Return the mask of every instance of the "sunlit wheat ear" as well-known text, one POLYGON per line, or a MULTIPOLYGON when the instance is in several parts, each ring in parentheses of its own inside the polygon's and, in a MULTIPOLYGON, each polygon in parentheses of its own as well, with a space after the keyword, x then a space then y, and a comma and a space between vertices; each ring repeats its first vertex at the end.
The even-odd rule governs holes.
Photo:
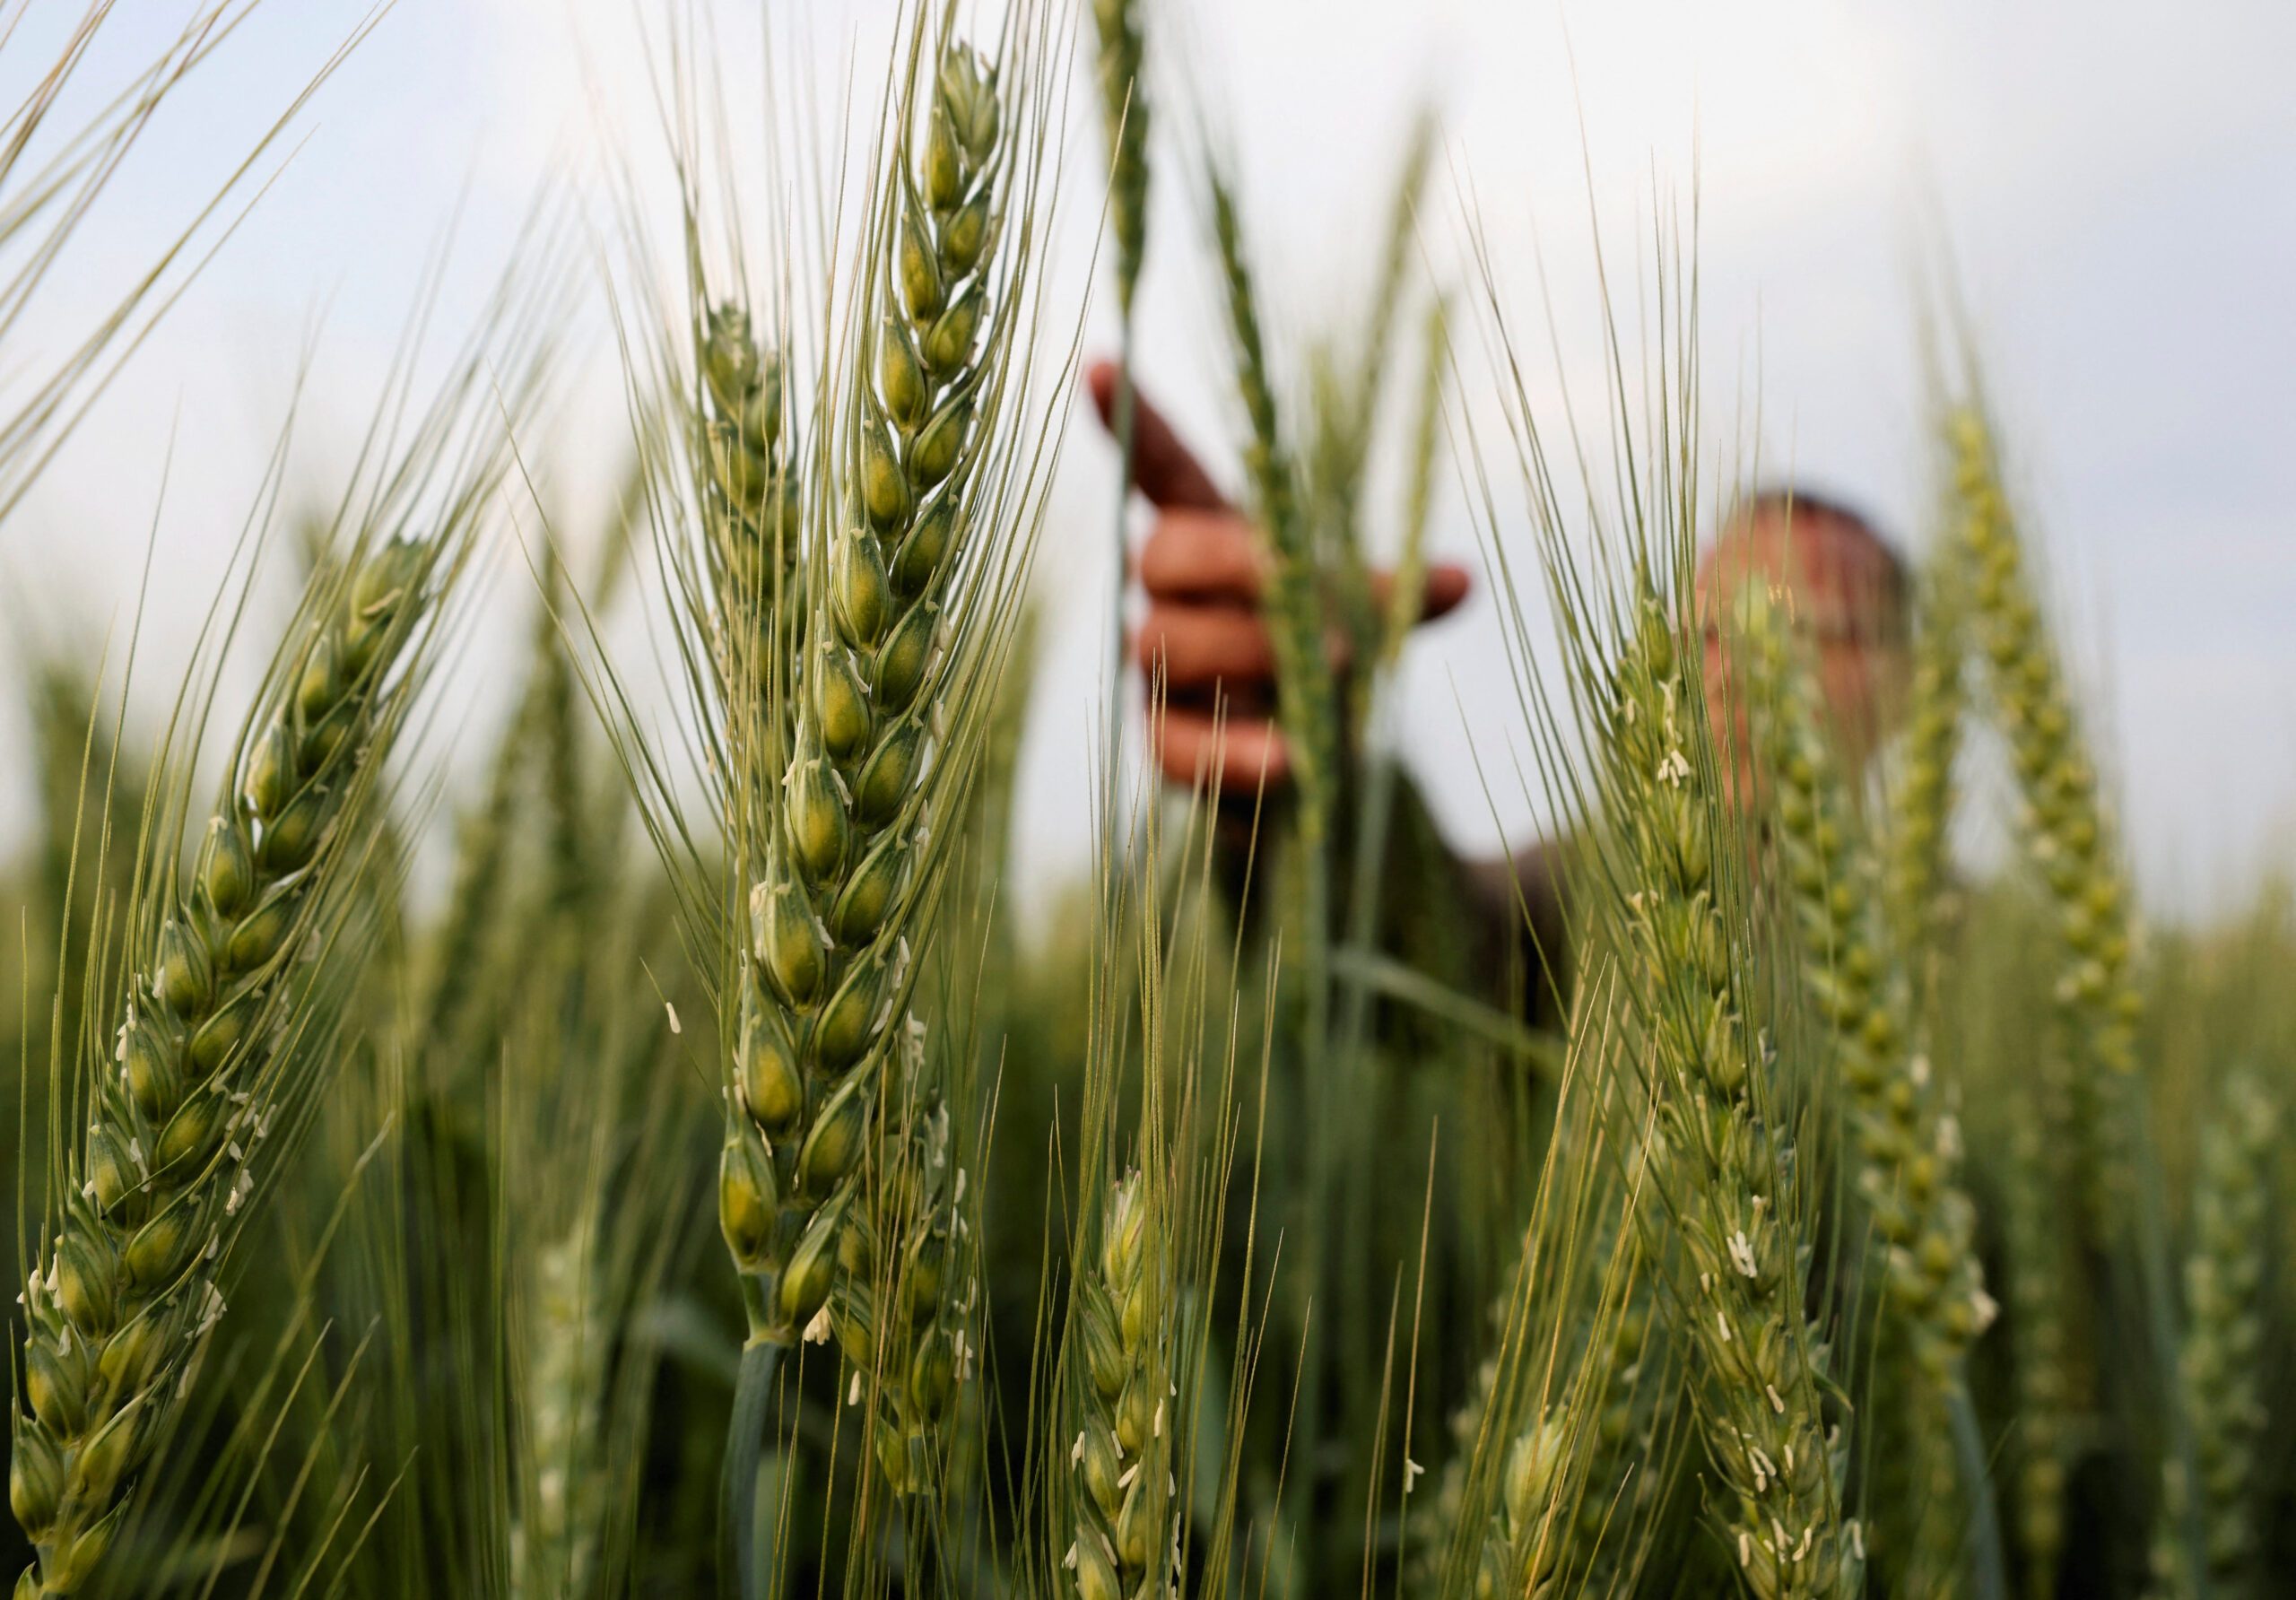
POLYGON ((1961 1185, 1961 1137, 1927 1059, 1911 1051, 1906 985, 1883 917, 1879 879, 1806 663, 1796 657, 1787 622, 1763 594, 1752 590, 1738 602, 1738 629, 1747 669, 1746 700, 1766 778, 1782 889, 1788 904, 1805 990, 1826 1029, 1844 1096, 1857 1185, 1878 1235, 1889 1304, 1913 1328, 1916 1356, 1927 1380, 1943 1393, 1968 1346, 1996 1314, 1975 1251, 1975 1209, 1961 1185))
POLYGON ((885 275, 865 370, 855 376, 839 526, 808 576, 788 761, 763 798, 764 874, 753 884, 719 1193, 721 1230, 749 1288, 751 1338, 782 1344, 829 1334, 840 1235, 852 1217, 915 970, 906 932, 943 850, 933 842, 931 807, 946 749, 937 721, 959 709, 946 697, 958 648, 946 637, 962 554, 985 504, 982 405, 1002 393, 993 383, 1013 322, 994 303, 1005 211, 1004 120, 995 70, 970 48, 953 44, 941 57, 920 121, 900 149, 876 268, 885 275))
POLYGON ((2097 769, 2061 664, 2047 632, 2030 566, 1999 474, 1996 445, 1983 416, 1963 408, 1948 423, 1970 586, 1994 706, 2007 741, 2022 799, 2024 843, 2057 904, 2063 945, 2057 999, 2074 1058, 2065 1063, 2083 1152, 2092 1228, 2101 1230, 2131 1215, 2135 1204, 2136 1026, 2143 1004, 2133 970, 2135 934, 2128 888, 2100 798, 2097 769))
POLYGON ((357 846, 339 830, 355 824, 416 674, 394 671, 431 605, 439 545, 399 541, 376 547, 346 577, 325 583, 283 653, 286 677, 235 760, 228 804, 208 822, 192 877, 140 944, 111 1067, 92 1078, 52 1225, 22 1298, 27 1324, 11 1498, 38 1553, 16 1587, 19 1596, 70 1595, 83 1585, 117 1534, 139 1470, 188 1386, 201 1348, 225 1308, 213 1277, 256 1184, 257 1161, 284 1095, 281 1068, 293 1049, 299 956, 327 925, 330 899, 352 874, 357 846))
POLYGON ((2253 1593, 2263 1553, 2258 1519, 2265 1445, 2272 1418, 2266 1406, 2267 1307, 2266 1291, 2278 1109, 2254 1079, 2241 1075, 2228 1083, 2221 1113, 2203 1135, 2192 1212, 2192 1238, 2184 1269, 2186 1325, 2178 1370, 2181 1400, 2193 1443, 2189 1470, 2173 1449, 2164 1467, 2152 1593, 2162 1597, 2253 1593))
POLYGON ((1163 1595, 1178 1567, 1174 1436, 1180 1416, 1175 1339, 1178 1317, 1169 1213, 1161 1187, 1145 1170, 1130 1172, 1112 1185, 1098 1221, 1098 1248, 1081 1274, 1073 1336, 1081 1342, 1083 1411, 1067 1462, 1083 1491, 1074 1499, 1081 1517, 1065 1561, 1082 1600, 1120 1600, 1163 1595))
POLYGON ((1602 764, 1618 902, 1613 909, 1632 954, 1655 1109, 1650 1160, 1658 1227, 1651 1248, 1674 1263, 1674 1335, 1700 1356, 1699 1396, 1717 1506, 1745 1584, 1763 1597, 1856 1595, 1862 1581, 1862 1541, 1842 1507, 1847 1435, 1824 1419, 1828 1346, 1805 1318, 1812 1259, 1797 1156, 1766 1042, 1749 1032, 1741 974, 1743 936, 1727 925, 1717 852, 1734 846, 1718 830, 1718 761, 1699 713, 1703 693, 1674 616, 1645 578, 1639 587, 1604 699, 1602 764))
POLYGON ((1144 55, 1144 0, 1091 0, 1096 39, 1095 72, 1112 169, 1109 198, 1109 223, 1116 245, 1115 272, 1120 310, 1129 318, 1144 253, 1150 170, 1148 156, 1151 120, 1143 73, 1144 55))

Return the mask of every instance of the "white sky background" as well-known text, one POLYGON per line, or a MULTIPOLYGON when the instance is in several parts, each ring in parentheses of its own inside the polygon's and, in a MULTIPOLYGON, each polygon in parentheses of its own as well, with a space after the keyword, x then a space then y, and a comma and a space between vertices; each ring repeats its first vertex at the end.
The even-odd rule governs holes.
MULTIPOLYGON (((1235 151, 1279 351, 1345 322, 1362 295, 1405 126, 1422 97, 1440 100, 1450 169, 1473 187, 1511 309, 1535 315, 1535 238, 1564 328, 1563 378, 1583 385, 1597 369, 1587 164, 1617 283, 1641 269, 1653 193, 1685 203, 1696 182, 1709 431, 1726 436, 1758 384, 1763 462, 1865 505, 1916 547, 1929 533, 1916 265, 1950 244, 2083 670, 2101 700, 2143 875, 2164 903, 2191 908, 2246 886, 2260 857, 2279 857, 2296 771, 2296 456, 2286 385, 2296 366, 2295 13, 2281 0, 2216 0, 2176 10, 2112 1, 2021 7, 1617 0, 1561 5, 1457 0, 1153 0, 1158 187, 1140 329, 1142 377, 1233 485, 1237 428, 1191 177, 1174 134, 1199 107, 1235 151)), ((672 9, 648 0, 401 0, 304 119, 305 141, 274 187, 0 535, 0 626, 92 642, 128 612, 148 530, 160 527, 144 689, 170 689, 196 607, 218 579, 317 327, 317 365, 299 419, 299 483, 322 487, 365 420, 418 276, 461 210, 440 326, 474 309, 539 184, 556 174, 612 224, 596 178, 615 150, 669 203, 636 22, 672 9)), ((334 0, 270 4, 192 83, 109 193, 46 300, 39 336, 65 342, 237 158, 361 13, 334 0)), ((1082 413, 1073 417, 1039 564, 1050 625, 1024 771, 1022 858, 1042 888, 1083 865, 1091 834, 1087 787, 1103 656, 1112 453, 1082 413)), ((1536 809, 1510 780, 1487 803, 1469 752, 1502 772, 1521 726, 1488 593, 1422 639, 1409 660, 1406 751, 1463 848, 1535 832, 1536 809)), ((594 535, 627 439, 618 362, 593 282, 561 420, 526 445, 569 539, 594 535)), ((735 90, 736 115, 792 119, 839 100, 849 65, 873 97, 891 5, 823 0, 779 8, 785 95, 735 90)), ((444 712, 468 773, 504 704, 499 668, 521 659, 528 580, 509 556, 444 712)), ((1100 173, 1098 117, 1079 65, 1051 305, 1082 304, 1100 173)), ((727 0, 727 73, 753 85, 754 0, 727 0)), ((39 19, 0 55, 0 90, 13 105, 39 52, 39 19)), ((1455 491, 1437 525, 1442 551, 1473 561, 1474 528, 1455 491)), ((125 6, 108 61, 151 49, 162 25, 125 6)), ((22 826, 30 783, 0 758, 0 831, 22 826)), ((1543 407, 1561 391, 1541 336, 1526 352, 1543 407)), ((1449 204, 1430 243, 1444 272, 1460 273, 1449 204)), ((21 715, 0 705, 0 753, 21 749, 21 715)), ((1109 347, 1113 310, 1092 308, 1087 344, 1109 347)), ((20 348, 0 363, 0 384, 41 360, 20 348)), ((1469 412, 1493 422, 1492 396, 1470 391, 1469 412)))

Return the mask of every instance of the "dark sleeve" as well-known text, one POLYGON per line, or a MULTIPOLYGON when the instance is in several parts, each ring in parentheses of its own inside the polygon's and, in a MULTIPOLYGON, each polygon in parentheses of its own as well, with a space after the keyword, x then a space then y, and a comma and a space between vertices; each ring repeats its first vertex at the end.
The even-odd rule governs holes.
POLYGON ((1560 1030, 1564 1023, 1570 988, 1573 948, 1564 892, 1565 842, 1542 839, 1512 856, 1468 864, 1471 899, 1484 926, 1483 970, 1487 977, 1533 1026, 1560 1030))
POLYGON ((1507 858, 1463 860, 1443 840, 1423 800, 1408 778, 1399 777, 1387 851, 1387 890, 1380 929, 1387 950, 1422 972, 1518 1013, 1535 1027, 1560 1030, 1565 1014, 1571 962, 1562 882, 1568 850, 1561 841, 1542 840, 1507 858))

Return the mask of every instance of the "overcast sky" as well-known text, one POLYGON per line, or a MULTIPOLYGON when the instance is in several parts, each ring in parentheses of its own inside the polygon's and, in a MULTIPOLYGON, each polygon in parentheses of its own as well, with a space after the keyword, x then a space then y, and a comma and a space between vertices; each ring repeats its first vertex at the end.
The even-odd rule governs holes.
MULTIPOLYGON (((2296 364, 2295 11, 2281 0, 2188 4, 1765 4, 1149 0, 1165 129, 1202 113, 1236 151, 1282 347, 1345 323, 1366 277, 1396 152, 1413 107, 1431 95, 1447 122, 1445 194, 1471 187, 1511 309, 1535 311, 1535 243, 1565 329, 1561 375, 1541 352, 1535 383, 1585 378, 1595 352, 1589 184, 1614 275, 1632 273, 1654 195, 1685 203, 1695 183, 1710 426, 1726 431, 1758 387, 1764 462, 1862 503, 1915 547, 1929 535, 1915 265, 1950 252, 1968 299, 2082 665, 2098 695, 2143 874, 2158 898, 2188 907, 2244 884, 2260 852, 2282 857, 2296 763, 2296 446, 2286 388, 2296 364)), ((537 187, 554 173, 581 189, 614 151, 648 174, 659 149, 634 18, 673 9, 644 0, 401 0, 303 118, 294 159, 0 538, 0 581, 30 586, 42 627, 95 637, 125 610, 155 516, 162 613, 213 586, 317 328, 301 482, 319 483, 364 417, 418 275, 458 213, 445 320, 476 303, 537 187)), ((76 332, 361 14, 332 0, 270 4, 196 80, 106 198, 43 308, 42 338, 76 332)), ((1094 428, 1071 426, 1039 568, 1052 623, 1022 801, 1035 863, 1073 869, 1088 846, 1084 737, 1096 713, 1112 466, 1094 428)), ((1511 787, 1487 803, 1467 756, 1520 739, 1487 596, 1413 649, 1407 752, 1464 848, 1529 835, 1538 819, 1511 787)), ((1235 433, 1192 191, 1165 143, 1142 315, 1142 374, 1232 483, 1235 433)), ((625 438, 616 360, 594 295, 563 421, 533 448, 552 509, 576 539, 595 527, 625 438)), ((831 109, 852 62, 864 83, 881 68, 891 6, 826 0, 777 11, 793 38, 780 79, 831 109)), ((1096 196, 1073 196, 1057 239, 1056 300, 1082 303, 1096 196)), ((523 570, 507 567, 473 676, 516 656, 523 570)), ((1083 74, 1068 149, 1073 191, 1089 188, 1100 157, 1083 74)), ((749 84, 755 4, 723 4, 730 76, 749 84)), ((455 709, 466 770, 500 704, 483 683, 455 709)), ((121 9, 115 58, 150 47, 158 4, 121 9)), ((0 54, 0 88, 13 104, 38 50, 32 32, 0 54)), ((1473 561, 1475 531, 1454 493, 1438 526, 1446 550, 1473 561)), ((798 101, 735 90, 743 115, 794 117, 798 101)), ((0 829, 22 824, 20 780, 0 788, 0 829)), ((1439 271, 1459 272, 1449 222, 1430 239, 1439 271)), ((152 659, 188 642, 159 617, 152 659)), ((0 709, 0 749, 22 737, 13 704, 0 709)), ((38 350, 0 361, 0 381, 39 364, 38 350)), ((1087 325, 1100 346, 1113 318, 1096 307, 1087 325)))

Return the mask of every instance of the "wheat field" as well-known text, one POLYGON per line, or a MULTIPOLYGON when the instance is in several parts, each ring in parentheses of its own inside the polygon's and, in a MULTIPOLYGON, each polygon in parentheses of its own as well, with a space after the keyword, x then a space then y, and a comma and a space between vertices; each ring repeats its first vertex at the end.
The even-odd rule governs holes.
MULTIPOLYGON (((27 645, 10 681, 30 730, 37 828, 0 872, 11 926, 0 1018, 13 1117, 8 1561, 18 1596, 1364 1597, 1862 1596, 2236 1600, 2294 1591, 2296 1355, 2278 1132, 2296 1083, 2296 901, 2274 880, 2209 920, 2148 921, 2066 603, 1966 320, 1939 315, 1924 438, 1935 508, 1871 633, 1800 569, 1714 567, 1703 540, 1753 502, 1700 376, 1695 228, 1666 209, 1590 321, 1608 370, 1559 427, 1534 393, 1555 309, 1509 302, 1431 114, 1396 153, 1356 305, 1302 338, 1231 146, 1152 0, 902 7, 898 39, 779 212, 737 203, 705 34, 664 23, 674 258, 648 255, 632 191, 580 220, 546 203, 468 326, 412 328, 352 469, 308 505, 267 479, 213 596, 147 595, 193 629, 187 660, 27 645), (1053 471, 1063 452, 1101 448, 1147 482, 1164 425, 1134 384, 1138 285, 1187 270, 1217 285, 1266 692, 1212 702, 1166 658, 1110 688, 1109 740, 1067 752, 1097 817, 1092 869, 1033 897, 1013 797, 1048 611, 1128 606, 1032 580, 1046 540, 1138 538, 1134 497, 1056 526, 1053 471), (1544 852, 1479 878, 1448 850, 1399 755, 1405 640, 1437 600, 1429 530, 1447 505, 1477 529, 1515 712, 1492 760, 1558 823, 1544 852), (628 404, 626 483, 611 504, 539 510, 526 455, 555 414, 568 304, 604 281, 628 404), (1096 212, 1120 335, 1102 439, 1068 436, 1087 351, 1048 246, 1060 205, 1096 212), (508 717, 441 773, 489 577, 520 589, 508 717), (1132 695, 1164 719, 1280 743, 1262 782, 1158 774, 1132 695), (1881 663, 1874 727, 1839 719, 1842 650, 1881 663), (1974 816, 2012 841, 1996 866, 1956 848, 1974 816)), ((14 114, 0 158, 1 345, 125 145, 243 11, 204 6, 126 100, 29 160, 82 34, 14 114)), ((129 297, 0 413, 0 519, 171 299, 185 239, 156 238, 129 297)))

